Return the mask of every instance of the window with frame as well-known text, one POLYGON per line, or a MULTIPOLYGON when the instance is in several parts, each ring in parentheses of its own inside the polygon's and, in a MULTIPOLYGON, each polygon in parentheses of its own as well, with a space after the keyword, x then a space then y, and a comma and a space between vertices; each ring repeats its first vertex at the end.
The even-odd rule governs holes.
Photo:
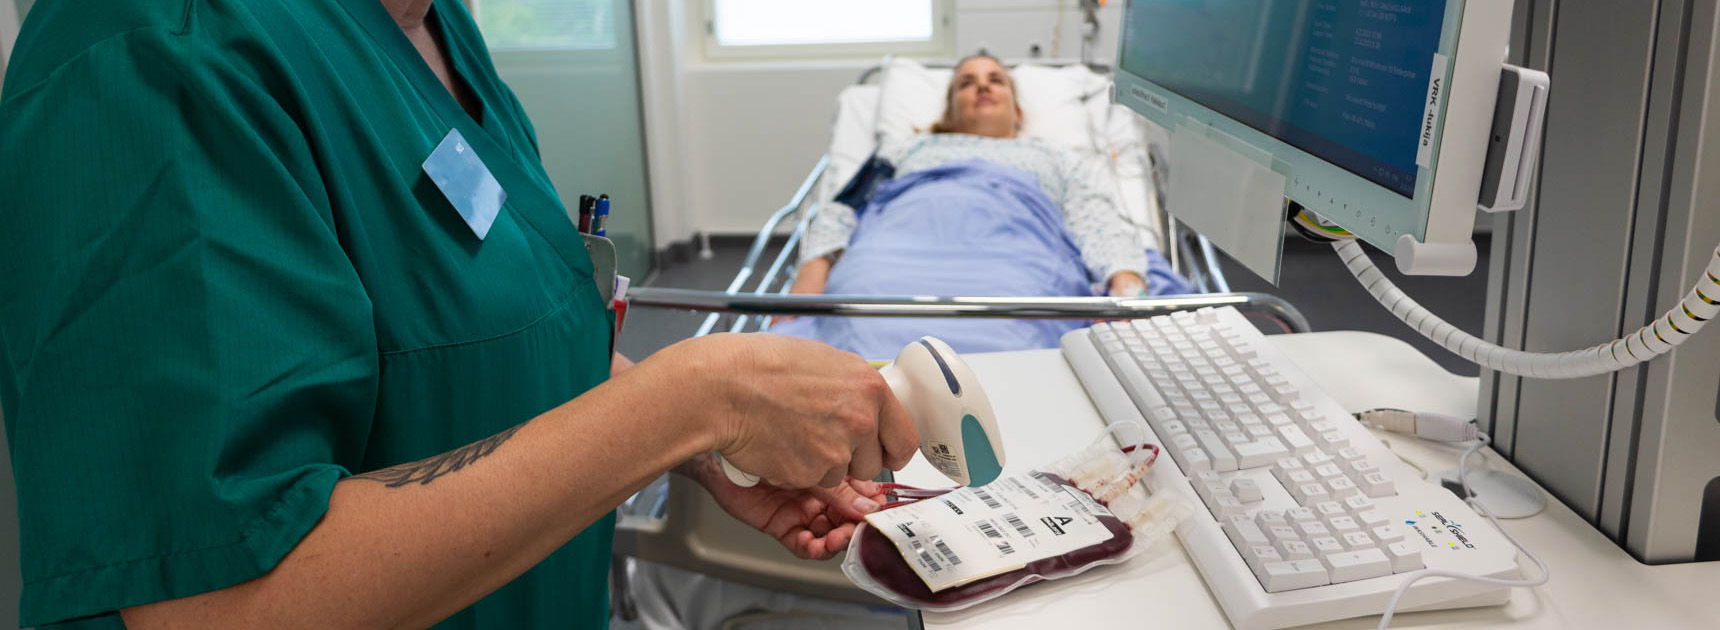
POLYGON ((471 6, 486 41, 492 50, 608 50, 616 47, 617 2, 627 0, 465 0, 471 6))
POLYGON ((705 0, 706 54, 712 57, 780 57, 813 55, 880 54, 946 54, 949 40, 949 0, 705 0))

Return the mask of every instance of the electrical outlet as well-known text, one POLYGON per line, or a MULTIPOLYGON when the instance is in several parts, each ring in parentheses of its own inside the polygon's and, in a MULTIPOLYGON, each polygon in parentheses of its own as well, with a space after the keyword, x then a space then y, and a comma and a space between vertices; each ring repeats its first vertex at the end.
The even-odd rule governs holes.
POLYGON ((1038 59, 1043 57, 1045 53, 1043 46, 1038 41, 1029 41, 1027 49, 1027 56, 1032 59, 1038 59))

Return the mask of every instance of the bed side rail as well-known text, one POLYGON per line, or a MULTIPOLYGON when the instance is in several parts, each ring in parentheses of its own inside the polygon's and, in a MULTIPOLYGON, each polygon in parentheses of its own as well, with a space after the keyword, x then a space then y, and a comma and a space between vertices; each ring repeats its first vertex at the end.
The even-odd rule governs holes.
POLYGON ((761 316, 931 317, 948 318, 1115 319, 1143 318, 1206 307, 1232 306, 1245 313, 1262 314, 1282 324, 1288 333, 1310 332, 1310 326, 1300 311, 1281 297, 1260 293, 1231 293, 1135 298, 1091 297, 954 297, 845 295, 758 294, 643 287, 631 290, 629 297, 633 305, 761 316))

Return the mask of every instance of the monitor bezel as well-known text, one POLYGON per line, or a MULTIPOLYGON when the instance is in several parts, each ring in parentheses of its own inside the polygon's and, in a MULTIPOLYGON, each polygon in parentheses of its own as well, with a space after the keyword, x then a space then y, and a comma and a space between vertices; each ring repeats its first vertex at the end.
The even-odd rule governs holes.
MULTIPOLYGON (((1511 20, 1511 4, 1501 2, 1448 0, 1438 53, 1446 60, 1444 88, 1432 127, 1431 152, 1427 166, 1418 166, 1415 195, 1411 198, 1125 70, 1122 62, 1127 30, 1119 40, 1115 99, 1173 134, 1185 128, 1225 142, 1242 143, 1241 154, 1270 155, 1268 167, 1286 177, 1286 196, 1387 252, 1394 252, 1401 236, 1408 235, 1420 244, 1467 244, 1473 250, 1473 229, 1492 118, 1511 20)), ((1125 9, 1125 26, 1136 4, 1132 1, 1125 9)))

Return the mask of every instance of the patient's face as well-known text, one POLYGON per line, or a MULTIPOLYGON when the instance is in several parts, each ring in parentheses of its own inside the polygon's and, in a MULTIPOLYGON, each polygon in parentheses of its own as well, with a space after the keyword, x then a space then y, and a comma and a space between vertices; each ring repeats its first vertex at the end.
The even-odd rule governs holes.
POLYGON ((1006 69, 993 59, 977 56, 958 67, 953 78, 950 103, 955 130, 964 133, 1004 138, 1016 137, 1022 114, 1016 103, 1013 80, 1006 69))

